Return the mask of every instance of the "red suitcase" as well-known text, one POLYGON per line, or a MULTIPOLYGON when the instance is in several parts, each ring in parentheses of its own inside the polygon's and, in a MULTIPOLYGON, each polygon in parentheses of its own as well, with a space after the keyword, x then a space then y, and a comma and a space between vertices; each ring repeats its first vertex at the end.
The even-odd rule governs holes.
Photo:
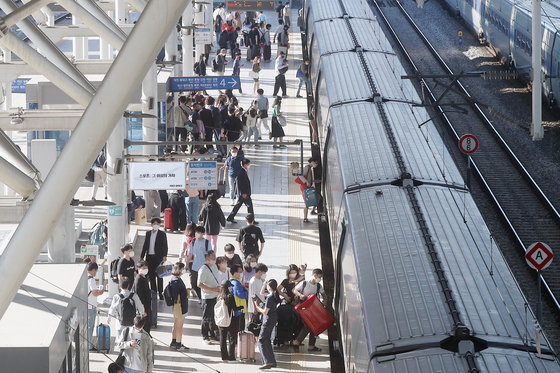
POLYGON ((172 212, 171 208, 166 208, 164 211, 164 230, 171 230, 173 229, 172 216, 172 212))
POLYGON ((334 323, 334 319, 332 316, 316 296, 315 294, 311 294, 307 300, 300 304, 296 305, 295 309, 312 332, 315 335, 319 335, 327 329, 334 323))

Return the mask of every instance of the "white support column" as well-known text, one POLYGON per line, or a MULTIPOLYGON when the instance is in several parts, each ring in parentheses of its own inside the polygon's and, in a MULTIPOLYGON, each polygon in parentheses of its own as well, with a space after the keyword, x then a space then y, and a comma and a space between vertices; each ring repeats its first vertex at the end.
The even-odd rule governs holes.
MULTIPOLYGON (((142 95, 141 99, 142 105, 142 112, 146 114, 151 114, 157 116, 157 72, 155 62, 150 67, 142 83, 142 95)), ((158 118, 142 118, 143 140, 146 141, 158 141, 158 118)), ((149 190, 144 192, 144 197, 146 204, 146 212, 148 221, 153 217, 159 217, 159 213, 155 216, 151 215, 154 202, 150 196, 149 190)), ((158 155, 158 149, 157 145, 144 145, 142 153, 145 155, 158 155)))
MULTIPOLYGON (((198 27, 200 28, 205 22, 204 6, 203 4, 197 3, 195 8, 194 19, 194 24, 198 27)), ((204 54, 204 50, 205 48, 204 44, 197 44, 195 45, 196 51, 196 61, 199 61, 201 55, 204 54)))
POLYGON ((126 40, 127 34, 115 23, 111 17, 110 17, 98 6, 96 1, 88 0, 77 0, 78 4, 79 4, 92 16, 100 21, 109 29, 116 35, 118 35, 123 39, 121 40, 126 40))
MULTIPOLYGON (((178 46, 177 33, 176 29, 173 29, 170 34, 166 41, 165 46, 165 61, 179 61, 178 54, 178 46)), ((173 65, 172 68, 171 76, 177 76, 178 65, 173 65)))
POLYGON ((83 116, 29 209, 13 235, 0 258, 0 271, 3 275, 3 282, 0 288, 0 319, 6 310, 34 262, 58 218, 71 199, 99 151, 112 133, 115 124, 121 117, 130 99, 142 80, 185 6, 188 0, 150 0, 143 13, 105 78, 92 101, 86 109, 83 116), (59 183, 63 178, 65 183, 59 183))
POLYGON ((45 7, 41 9, 41 12, 44 16, 46 21, 46 25, 50 27, 54 27, 55 25, 54 13, 47 7, 45 7))
MULTIPOLYGON (((73 50, 73 56, 74 56, 76 60, 83 60, 85 59, 84 54, 84 38, 80 37, 74 37, 72 38, 73 50)), ((78 25, 81 23, 75 15, 72 15, 72 24, 74 25, 78 25)))
POLYGON ((531 133, 533 141, 541 140, 544 136, 544 130, 542 124, 542 62, 541 58, 542 48, 541 11, 541 0, 532 0, 532 116, 531 133))
POLYGON ((66 206, 63 212, 57 220, 49 238, 47 242, 48 254, 49 263, 75 263, 75 248, 76 236, 74 228, 74 206, 66 206))
MULTIPOLYGON (((119 159, 122 160, 124 152, 123 144, 125 137, 126 125, 126 121, 123 117, 117 123, 107 142, 107 149, 108 183, 108 199, 117 205, 123 207, 123 212, 122 216, 108 216, 108 245, 107 262, 109 263, 120 256, 122 256, 120 249, 127 241, 127 215, 126 217, 127 188, 124 170, 125 167, 122 167, 123 172, 119 174, 116 173, 115 167, 119 159)), ((118 285, 112 281, 108 281, 108 286, 109 294, 107 300, 111 301, 113 295, 118 292, 118 285)))
POLYGON ((99 44, 100 46, 100 59, 102 60, 106 60, 110 59, 110 57, 108 51, 108 45, 103 38, 100 38, 99 44))
POLYGON ((2 157, 0 157, 0 181, 8 186, 13 190, 25 198, 29 197, 32 193, 36 191, 37 187, 35 181, 30 177, 26 175, 20 170, 2 157))
POLYGON ((7 14, 4 18, 4 22, 7 27, 13 26, 14 25, 27 17, 32 14, 39 11, 44 6, 50 1, 48 0, 33 0, 11 12, 7 14))
POLYGON ((193 6, 190 0, 187 6, 182 15, 182 35, 183 69, 183 76, 190 76, 194 75, 194 71, 193 48, 193 32, 192 28, 193 14, 193 6))
POLYGON ((117 25, 126 24, 127 22, 126 4, 125 0, 115 0, 115 22, 117 25))
POLYGON ((1 47, 3 57, 2 60, 3 63, 11 63, 12 61, 11 51, 8 49, 3 47, 2 49, 1 47))
POLYGON ((214 34, 213 13, 213 6, 211 1, 210 4, 205 4, 204 7, 204 13, 205 20, 204 22, 206 26, 211 28, 211 35, 213 42, 214 40, 214 34))

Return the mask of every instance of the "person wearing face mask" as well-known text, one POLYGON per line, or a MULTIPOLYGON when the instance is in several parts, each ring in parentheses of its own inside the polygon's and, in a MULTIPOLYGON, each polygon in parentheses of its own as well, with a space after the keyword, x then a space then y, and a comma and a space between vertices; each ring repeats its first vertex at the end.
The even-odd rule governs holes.
MULTIPOLYGON (((313 270, 311 280, 301 282, 294 288, 294 294, 300 297, 301 302, 305 301, 310 295, 315 294, 321 301, 324 305, 326 302, 326 297, 324 289, 321 285, 323 274, 322 270, 317 268, 313 270)), ((317 352, 322 350, 315 346, 316 340, 316 336, 312 333, 310 331, 309 327, 304 323, 302 329, 293 343, 294 347, 298 347, 309 333, 309 339, 308 352, 317 352)))
MULTIPOLYGON (((314 170, 319 164, 319 160, 315 157, 311 157, 308 161, 308 165, 305 166, 303 170, 303 174, 297 177, 295 181, 300 185, 300 190, 305 203, 304 189, 315 185, 314 170)), ((308 216, 309 208, 304 205, 304 222, 309 224, 308 216)), ((317 214, 316 210, 317 206, 313 206, 311 212, 312 216, 317 214)))
POLYGON ((133 248, 131 244, 125 244, 121 249, 122 254, 123 253, 124 257, 120 259, 117 265, 117 270, 118 278, 127 277, 134 280, 135 274, 135 264, 133 259, 134 255, 133 248))
POLYGON ((294 264, 290 264, 286 272, 286 279, 284 279, 278 287, 278 293, 285 299, 287 303, 292 303, 294 296, 293 290, 299 282, 298 276, 299 270, 298 266, 294 264))
POLYGON ((158 292, 160 300, 163 300, 163 279, 157 276, 156 269, 161 263, 166 261, 168 252, 168 245, 166 233, 159 229, 161 224, 161 219, 157 218, 151 219, 152 230, 147 231, 141 255, 141 259, 145 259, 147 262, 149 270, 148 274, 151 289, 158 292))
POLYGON ((256 306, 257 311, 263 314, 263 321, 258 339, 258 345, 261 355, 263 364, 259 369, 263 370, 266 369, 270 369, 277 366, 272 346, 271 335, 272 337, 272 332, 278 320, 277 308, 280 301, 280 297, 277 291, 278 286, 276 280, 273 279, 266 282, 266 286, 268 293, 268 295, 263 306, 257 305, 256 306))
POLYGON ((249 254, 245 259, 245 264, 243 267, 243 272, 241 278, 243 284, 248 288, 249 283, 251 279, 255 274, 256 272, 256 268, 258 264, 257 261, 257 257, 253 254, 249 254))
POLYGON ((260 262, 255 268, 256 272, 249 282, 248 293, 248 312, 254 316, 259 314, 255 306, 259 304, 264 304, 265 299, 261 293, 265 282, 268 269, 266 265, 260 262))
POLYGON ((183 345, 182 342, 183 328, 184 320, 187 316, 188 308, 188 296, 187 289, 181 277, 185 267, 183 263, 178 262, 173 266, 172 275, 169 285, 171 289, 171 295, 174 302, 173 311, 174 322, 172 330, 172 341, 170 345, 170 349, 175 349, 179 351, 184 351, 190 349, 183 345))
MULTIPOLYGON (((236 223, 234 219, 237 213, 243 204, 245 204, 247 208, 248 215, 253 215, 254 213, 252 200, 251 195, 251 185, 249 175, 249 169, 251 161, 245 157, 242 162, 242 168, 240 172, 237 177, 236 194, 238 199, 237 202, 226 220, 232 223, 236 223)), ((259 224, 253 220, 252 224, 259 224)))
POLYGON ((97 309, 97 297, 103 294, 103 287, 98 285, 96 281, 96 276, 98 269, 97 263, 93 262, 89 262, 87 266, 88 278, 88 333, 89 349, 94 351, 94 347, 92 341, 93 330, 95 326, 96 313, 97 309))
POLYGON ((228 243, 224 246, 225 256, 227 259, 227 266, 230 270, 231 269, 233 265, 237 264, 242 266, 244 264, 243 263, 239 255, 235 253, 235 249, 234 245, 228 243))
POLYGON ((205 264, 200 269, 198 273, 198 285, 201 289, 202 298, 203 312, 201 327, 201 332, 205 343, 209 344, 213 341, 218 341, 215 332, 214 307, 216 303, 217 299, 216 299, 220 291, 218 276, 218 270, 215 264, 216 262, 216 254, 211 250, 205 254, 205 264))
POLYGON ((225 174, 228 178, 229 191, 230 201, 230 205, 235 205, 235 196, 236 184, 237 178, 243 168, 241 163, 244 157, 238 156, 238 148, 234 146, 231 150, 231 155, 226 159, 225 164, 224 181, 225 183, 225 174))
POLYGON ((213 250, 217 252, 217 240, 222 228, 225 228, 226 224, 225 217, 220 205, 216 199, 214 194, 209 194, 206 203, 203 207, 197 219, 202 222, 201 225, 205 227, 206 238, 211 242, 213 250))
POLYGON ((245 329, 245 314, 247 311, 248 294, 247 287, 241 282, 242 278, 243 268, 238 265, 234 265, 231 270, 232 275, 230 281, 233 287, 233 291, 232 292, 235 298, 236 304, 239 307, 243 307, 243 308, 235 312, 234 316, 232 319, 232 323, 236 329, 235 328, 234 332, 237 337, 237 332, 245 329))
POLYGON ((134 279, 134 283, 132 289, 133 292, 137 294, 141 301, 147 314, 146 319, 147 320, 144 326, 144 330, 149 333, 151 329, 152 325, 152 302, 151 291, 149 286, 149 282, 147 276, 149 269, 146 261, 140 260, 137 266, 138 269, 138 273, 134 279))

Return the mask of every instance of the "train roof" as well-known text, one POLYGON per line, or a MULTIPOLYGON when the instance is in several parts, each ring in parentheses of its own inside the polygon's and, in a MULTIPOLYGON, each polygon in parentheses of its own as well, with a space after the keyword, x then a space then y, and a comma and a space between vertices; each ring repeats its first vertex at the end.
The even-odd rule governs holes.
MULTIPOLYGON (((541 8, 542 9, 541 16, 541 22, 552 30, 556 30, 560 28, 560 0, 553 0, 551 1, 541 1, 541 8)), ((532 4, 530 0, 523 0, 514 2, 515 6, 520 9, 526 13, 530 16, 532 15, 532 4)), ((527 32, 531 33, 530 28, 527 32)), ((511 4, 513 2, 507 1, 511 4)))
MULTIPOLYGON (((314 22, 326 19, 330 19, 343 17, 344 13, 340 5, 339 1, 334 0, 330 1, 317 1, 309 2, 308 12, 310 12, 314 22), (311 8, 311 2, 313 5, 311 8)), ((374 19, 375 17, 369 5, 366 0, 354 1, 356 0, 341 0, 349 17, 354 18, 374 19)))
MULTIPOLYGON (((411 345, 420 350, 444 339, 454 327, 424 242, 405 189, 388 185, 365 188, 345 195, 346 211, 357 272, 357 278, 359 289, 371 353, 390 347, 395 348, 411 345)), ((474 335, 491 343, 508 343, 522 347, 526 329, 525 301, 499 250, 490 243, 490 235, 470 193, 436 186, 423 185, 414 189, 451 289, 462 321, 474 335), (463 210, 468 226, 463 222, 463 210)), ((529 339, 533 341, 531 328, 529 339)))
MULTIPOLYGON (((339 18, 337 19, 330 19, 317 22, 314 25, 314 35, 318 38, 319 50, 320 55, 324 55, 336 52, 352 51, 356 46, 348 30, 347 24, 344 19, 339 18)), ((377 34, 383 33, 377 20, 359 19, 350 19, 349 21, 355 31, 355 36, 359 45, 366 51, 377 51, 389 53, 393 53, 391 46, 386 38, 372 37, 372 33, 377 34)))
MULTIPOLYGON (((404 373, 423 372, 462 373, 467 371, 467 365, 465 359, 457 355, 447 351, 435 348, 429 350, 406 352, 397 356, 393 355, 376 358, 371 362, 369 373, 404 373)), ((481 371, 495 373, 526 372, 540 372, 547 373, 558 372, 558 365, 553 361, 538 357, 534 354, 520 351, 492 348, 483 351, 477 355, 476 361, 481 371)))

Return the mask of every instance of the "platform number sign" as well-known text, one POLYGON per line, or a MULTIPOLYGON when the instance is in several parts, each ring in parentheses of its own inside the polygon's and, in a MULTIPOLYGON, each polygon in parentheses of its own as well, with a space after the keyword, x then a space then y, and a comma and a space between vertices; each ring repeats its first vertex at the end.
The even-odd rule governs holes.
POLYGON ((540 271, 546 269, 551 263, 553 258, 553 254, 551 248, 546 244, 542 242, 535 242, 529 246, 525 256, 528 265, 535 270, 540 271))
POLYGON ((478 140, 474 135, 470 134, 465 134, 460 138, 459 143, 459 147, 461 151, 462 152, 468 155, 472 155, 473 154, 477 151, 479 146, 479 142, 478 140))

